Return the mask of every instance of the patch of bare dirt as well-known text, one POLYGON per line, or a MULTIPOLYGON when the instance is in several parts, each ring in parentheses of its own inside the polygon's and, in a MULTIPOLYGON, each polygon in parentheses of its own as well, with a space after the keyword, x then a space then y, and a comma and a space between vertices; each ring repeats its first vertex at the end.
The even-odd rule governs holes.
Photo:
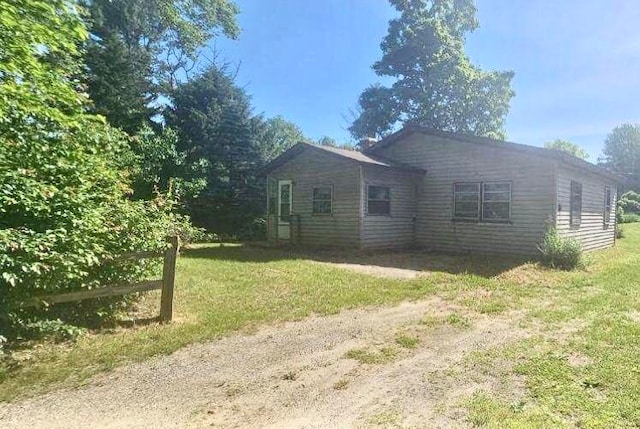
POLYGON ((404 279, 413 279, 423 275, 427 275, 430 273, 423 271, 403 268, 387 267, 375 265, 348 263, 323 263, 325 264, 344 269, 381 278, 404 279))
POLYGON ((373 427, 390 424, 417 427, 466 427, 465 414, 459 403, 479 389, 491 392, 502 382, 491 375, 476 374, 464 361, 468 354, 498 347, 527 335, 518 325, 519 313, 512 313, 496 316, 465 314, 471 323, 463 327, 447 324, 427 326, 419 322, 426 317, 463 311, 437 298, 390 307, 345 311, 337 315, 320 317, 263 328, 251 335, 238 334, 204 344, 190 346, 171 355, 152 359, 144 363, 128 366, 95 378, 87 386, 77 389, 63 390, 20 402, 0 405, 0 428, 161 428, 207 427, 326 428, 373 427), (344 357, 350 350, 383 347, 393 347, 396 353, 391 361, 379 364, 369 364, 344 357), (407 332, 418 337, 420 341, 415 348, 405 348, 394 341, 398 334, 407 332))

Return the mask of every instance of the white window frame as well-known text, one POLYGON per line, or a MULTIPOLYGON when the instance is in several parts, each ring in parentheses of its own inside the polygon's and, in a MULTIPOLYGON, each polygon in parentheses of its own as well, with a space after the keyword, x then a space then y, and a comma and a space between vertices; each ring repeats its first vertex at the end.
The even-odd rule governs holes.
POLYGON ((312 215, 315 216, 331 216, 333 213, 333 196, 334 192, 333 185, 320 185, 318 186, 313 186, 311 191, 311 195, 312 215), (329 212, 315 212, 315 201, 329 201, 329 212), (329 199, 315 199, 315 190, 321 188, 328 188, 330 193, 329 199))

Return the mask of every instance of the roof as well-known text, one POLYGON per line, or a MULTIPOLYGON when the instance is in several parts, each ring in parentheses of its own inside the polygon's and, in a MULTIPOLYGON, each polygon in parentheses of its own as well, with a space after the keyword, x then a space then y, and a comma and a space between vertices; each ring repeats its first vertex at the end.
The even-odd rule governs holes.
POLYGON ((531 154, 545 158, 559 161, 574 167, 587 170, 593 173, 606 177, 619 183, 624 183, 627 179, 606 169, 574 156, 562 151, 554 149, 550 149, 483 137, 474 136, 438 130, 423 126, 417 125, 407 125, 400 130, 384 138, 366 150, 367 155, 373 155, 380 150, 393 144, 412 134, 416 133, 433 136, 475 144, 483 145, 501 149, 531 154))
POLYGON ((283 165, 304 152, 311 151, 328 154, 346 160, 360 164, 377 166, 405 171, 412 172, 424 173, 425 170, 401 163, 395 162, 373 154, 368 154, 358 151, 318 145, 305 142, 299 142, 266 165, 263 169, 263 175, 283 165))

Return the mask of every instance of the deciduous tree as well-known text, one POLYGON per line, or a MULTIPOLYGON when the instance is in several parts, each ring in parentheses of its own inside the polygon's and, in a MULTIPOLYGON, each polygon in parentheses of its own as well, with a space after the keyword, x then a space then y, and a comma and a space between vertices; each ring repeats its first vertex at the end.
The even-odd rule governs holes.
POLYGON ((565 152, 570 154, 574 156, 585 160, 589 158, 589 154, 582 148, 578 145, 569 141, 558 139, 544 143, 544 147, 548 149, 553 149, 565 152))
POLYGON ((359 115, 349 129, 355 138, 384 136, 403 123, 416 123, 442 130, 504 139, 504 120, 514 93, 510 85, 513 75, 510 71, 485 71, 471 62, 464 52, 465 37, 478 27, 474 0, 389 0, 401 16, 390 21, 388 32, 381 45, 383 57, 372 66, 379 76, 396 79, 390 87, 375 84, 364 90, 359 99, 359 115))

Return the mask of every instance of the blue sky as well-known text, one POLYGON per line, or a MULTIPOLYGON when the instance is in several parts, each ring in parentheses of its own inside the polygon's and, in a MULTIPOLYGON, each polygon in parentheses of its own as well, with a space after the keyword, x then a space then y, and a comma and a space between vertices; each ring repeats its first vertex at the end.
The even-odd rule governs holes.
MULTIPOLYGON (((466 50, 472 61, 486 69, 515 70, 513 87, 516 92, 506 124, 508 140, 540 146, 546 141, 558 138, 567 139, 579 144, 588 151, 593 163, 600 155, 605 137, 613 127, 625 122, 640 122, 640 0, 476 0, 481 27, 469 37, 466 50)), ((240 66, 237 82, 251 94, 256 112, 271 116, 281 115, 299 126, 307 136, 315 139, 327 134, 339 141, 349 141, 348 125, 359 94, 367 85, 381 81, 370 68, 381 55, 379 44, 386 33, 388 20, 396 15, 386 0, 235 0, 242 11, 238 19, 243 31, 238 41, 216 39, 215 46, 222 58, 240 66)))

